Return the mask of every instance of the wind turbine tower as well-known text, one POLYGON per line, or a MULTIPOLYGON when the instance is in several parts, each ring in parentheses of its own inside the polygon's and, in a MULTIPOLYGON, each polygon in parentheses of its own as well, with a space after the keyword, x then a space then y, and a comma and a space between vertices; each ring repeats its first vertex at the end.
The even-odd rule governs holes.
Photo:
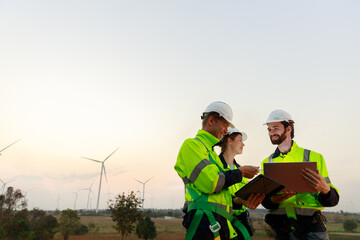
POLYGON ((139 181, 140 180, 134 179, 134 180, 142 184, 143 184, 143 192, 142 205, 142 209, 144 209, 144 205, 145 197, 144 199, 145 193, 145 184, 153 178, 153 177, 149 178, 147 181, 143 182, 139 181))
POLYGON ((62 199, 61 200, 59 194, 57 200, 56 198, 57 205, 55 210, 59 210, 59 204, 62 199))
POLYGON ((2 191, 3 194, 3 189, 5 185, 5 182, 4 181, 0 179, 1 183, 2 181, 2 186, 0 190, 2 191))
POLYGON ((75 192, 73 192, 75 195, 74 210, 76 210, 76 206, 78 195, 79 192, 85 190, 89 190, 85 188, 86 189, 80 189, 75 192))
POLYGON ((75 195, 74 208, 75 211, 76 209, 76 203, 79 190, 75 192, 73 192, 75 195))
POLYGON ((101 163, 102 167, 101 165, 100 179, 99 184, 98 196, 97 203, 96 212, 98 212, 99 203, 100 199, 101 186, 102 182, 102 176, 104 171, 105 178, 107 182, 107 180, 105 166, 104 164, 106 160, 110 158, 110 156, 111 156, 120 148, 118 148, 116 149, 107 157, 102 161, 97 160, 89 158, 83 157, 85 159, 100 163, 101 163))
POLYGON ((93 195, 92 189, 91 189, 94 182, 92 183, 91 183, 90 187, 84 190, 88 190, 88 194, 87 205, 87 210, 89 210, 89 206, 90 194, 91 192, 93 195))

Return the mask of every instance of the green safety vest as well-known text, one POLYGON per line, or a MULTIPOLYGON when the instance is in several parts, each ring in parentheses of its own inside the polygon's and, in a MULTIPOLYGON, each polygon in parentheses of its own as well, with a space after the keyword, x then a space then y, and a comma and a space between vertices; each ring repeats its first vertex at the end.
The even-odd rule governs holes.
POLYGON ((232 214, 232 199, 229 190, 223 189, 225 182, 224 170, 221 166, 222 164, 217 154, 212 148, 219 140, 209 133, 203 130, 199 130, 195 138, 185 140, 179 152, 176 163, 174 167, 179 176, 181 177, 185 185, 185 205, 189 211, 196 210, 194 217, 187 232, 186 240, 192 239, 201 220, 205 213, 210 222, 209 228, 214 234, 214 238, 219 238, 219 231, 221 227, 214 217, 212 212, 219 214, 227 219, 230 232, 236 234, 232 226, 236 226, 243 234, 246 240, 251 238, 246 229, 232 214))
MULTIPOLYGON (((286 214, 290 218, 298 219, 296 216, 312 216, 316 211, 324 209, 324 206, 322 206, 317 197, 319 193, 299 193, 294 196, 284 201, 280 204, 278 209, 270 209, 269 212, 270 214, 281 215, 286 214)), ((338 191, 332 184, 330 180, 326 166, 325 161, 322 155, 316 152, 305 149, 297 146, 296 142, 294 140, 290 151, 286 154, 280 153, 279 157, 273 158, 273 154, 268 157, 262 161, 262 170, 264 163, 279 162, 317 162, 317 168, 320 175, 324 177, 325 181, 338 192, 338 191)))
MULTIPOLYGON (((233 185, 229 187, 229 190, 232 196, 236 198, 235 193, 243 187, 245 186, 248 181, 248 179, 244 177, 243 177, 242 181, 233 185)), ((243 204, 241 209, 233 209, 233 214, 237 216, 238 216, 242 213, 246 211, 247 209, 245 205, 244 206, 243 204)))
MULTIPOLYGON (((231 197, 236 197, 235 193, 247 184, 248 180, 248 178, 243 177, 241 182, 237 183, 233 185, 228 188, 230 193, 233 196, 231 197)), ((244 205, 242 205, 241 209, 233 209, 233 213, 235 216, 239 216, 239 215, 247 210, 246 206, 244 205)), ((227 168, 226 166, 225 171, 227 171, 232 170, 227 163, 227 168)), ((236 165, 235 167, 237 167, 236 165)))

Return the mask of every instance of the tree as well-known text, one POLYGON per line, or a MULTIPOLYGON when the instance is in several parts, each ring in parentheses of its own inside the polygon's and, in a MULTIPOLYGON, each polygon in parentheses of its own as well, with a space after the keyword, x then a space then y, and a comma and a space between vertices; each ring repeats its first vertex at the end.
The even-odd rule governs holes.
POLYGON ((358 226, 358 224, 353 220, 345 220, 343 224, 344 230, 348 232, 354 232, 354 231, 358 226))
POLYGON ((31 211, 30 212, 30 222, 31 228, 34 233, 34 240, 46 240, 53 239, 56 232, 56 229, 58 225, 58 222, 56 218, 50 214, 48 214, 44 211, 36 208, 31 211))
POLYGON ((64 240, 68 240, 70 236, 70 235, 74 234, 76 230, 80 227, 80 218, 77 211, 69 209, 67 209, 62 211, 60 216, 59 223, 59 230, 62 235, 63 235, 64 239, 64 240))
POLYGON ((151 220, 149 216, 146 216, 144 219, 140 220, 136 228, 136 233, 138 237, 146 240, 155 238, 157 234, 156 232, 156 228, 153 221, 151 220))
POLYGON ((133 191, 126 197, 124 193, 118 195, 114 200, 110 200, 109 206, 111 213, 111 219, 117 224, 113 227, 121 234, 121 239, 122 239, 133 231, 134 227, 134 223, 135 223, 141 219, 142 213, 139 209, 142 203, 141 199, 136 197, 133 191))
POLYGON ((28 211, 25 197, 19 189, 15 189, 12 187, 8 187, 5 193, 0 195, 0 239, 20 239, 43 240, 53 239, 58 220, 50 214, 46 214, 43 210, 35 209, 32 211, 28 211))
POLYGON ((13 190, 15 189, 12 187, 8 187, 5 193, 0 195, 0 239, 19 239, 28 238, 31 234, 30 227, 30 223, 28 219, 27 203, 25 198, 20 189, 13 190))
POLYGON ((15 191, 13 187, 8 187, 5 194, 1 194, 0 197, 0 223, 2 224, 9 221, 13 216, 16 211, 17 210, 21 210, 26 209, 27 205, 26 199, 25 198, 21 191, 22 190, 16 189, 15 191))
POLYGON ((84 235, 88 233, 89 231, 88 227, 86 225, 80 224, 80 226, 77 226, 79 227, 75 230, 74 235, 84 235))
POLYGON ((93 222, 89 222, 88 224, 88 228, 89 232, 93 233, 97 233, 99 230, 99 225, 93 222))

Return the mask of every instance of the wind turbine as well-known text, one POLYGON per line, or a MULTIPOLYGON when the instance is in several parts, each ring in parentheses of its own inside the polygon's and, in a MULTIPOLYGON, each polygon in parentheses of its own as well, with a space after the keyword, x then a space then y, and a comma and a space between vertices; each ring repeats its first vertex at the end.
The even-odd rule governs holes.
POLYGON ((1 150, 0 149, 0 154, 1 156, 1 152, 2 152, 6 149, 13 145, 19 141, 21 140, 19 138, 18 140, 9 145, 1 150))
POLYGON ((75 199, 74 206, 74 210, 76 210, 76 205, 78 194, 79 192, 83 190, 88 190, 86 189, 80 189, 75 192, 72 193, 75 193, 75 199))
POLYGON ((104 196, 107 197, 107 205, 109 208, 110 197, 113 197, 115 200, 115 196, 116 195, 112 194, 109 190, 108 193, 104 196))
POLYGON ((87 211, 89 208, 89 203, 90 197, 90 193, 93 193, 91 189, 94 182, 95 181, 93 181, 90 186, 90 187, 84 190, 88 190, 88 194, 87 205, 87 211))
POLYGON ((143 194, 142 205, 142 209, 144 209, 144 202, 145 198, 144 200, 145 192, 145 185, 148 181, 152 179, 154 177, 152 177, 150 178, 144 182, 138 181, 140 180, 134 179, 134 180, 142 184, 143 184, 143 194))
POLYGON ((62 199, 61 200, 59 194, 57 200, 56 198, 57 206, 55 210, 59 210, 59 204, 62 199))
POLYGON ((107 183, 107 178, 106 173, 105 166, 104 164, 107 159, 109 159, 109 157, 115 153, 119 148, 118 148, 116 149, 107 157, 102 161, 97 160, 89 158, 83 157, 85 159, 100 163, 101 163, 102 167, 101 168, 100 178, 99 187, 97 203, 96 212, 98 212, 99 203, 100 199, 101 186, 102 180, 102 175, 104 171, 106 181, 107 183))
POLYGON ((3 194, 3 189, 5 185, 5 183, 1 178, 0 181, 2 182, 2 186, 0 190, 2 191, 3 194))
POLYGON ((1 189, 2 189, 4 185, 4 182, 1 178, 0 181, 1 181, 3 185, 1 189))
POLYGON ((79 190, 75 192, 71 192, 75 194, 74 208, 75 211, 76 209, 76 204, 78 193, 79 190))
POLYGON ((6 192, 6 185, 11 182, 13 182, 13 180, 5 182, 4 181, 0 179, 0 180, 2 183, 3 184, 1 189, 2 193, 1 194, 5 193, 4 192, 4 189, 6 192))

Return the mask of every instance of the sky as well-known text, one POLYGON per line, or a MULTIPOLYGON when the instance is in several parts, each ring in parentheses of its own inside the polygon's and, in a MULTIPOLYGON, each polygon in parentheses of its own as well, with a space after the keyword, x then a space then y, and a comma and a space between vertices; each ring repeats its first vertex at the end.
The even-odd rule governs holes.
POLYGON ((190 1, 151 1, 31 0, 0 0, 0 150, 19 139, 17 143, 2 151, 0 157, 0 179, 10 186, 21 189, 28 200, 28 207, 48 210, 72 208, 83 209, 96 207, 100 176, 101 164, 84 158, 102 161, 112 154, 105 162, 107 181, 103 177, 99 208, 106 208, 108 200, 118 194, 134 192, 142 197, 144 182, 150 179, 145 185, 145 208, 181 208, 184 202, 184 185, 173 168, 181 145, 185 139, 194 137, 201 126, 200 115, 209 103, 220 100, 229 104, 234 111, 233 123, 248 135, 243 154, 236 157, 238 163, 257 166, 277 148, 270 143, 264 123, 271 110, 282 109, 290 113, 295 121, 295 140, 299 146, 321 153, 325 158, 331 181, 340 191, 339 205, 325 210, 360 212, 360 192, 356 190, 360 184, 360 163, 356 157, 360 131, 356 124, 360 117, 359 98, 360 62, 360 1, 307 0, 301 1, 217 1, 210 0, 190 1))

